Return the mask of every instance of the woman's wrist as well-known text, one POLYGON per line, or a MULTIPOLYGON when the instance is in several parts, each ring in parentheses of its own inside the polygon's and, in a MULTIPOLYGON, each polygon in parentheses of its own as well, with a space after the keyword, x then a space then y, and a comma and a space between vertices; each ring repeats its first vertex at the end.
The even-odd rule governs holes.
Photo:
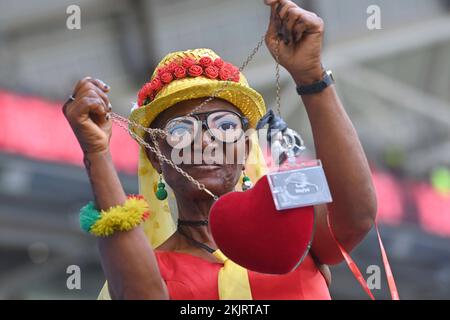
POLYGON ((102 210, 109 209, 110 207, 123 204, 126 200, 126 196, 113 163, 109 150, 105 150, 104 152, 86 153, 84 155, 84 163, 91 185, 97 207, 102 210))
POLYGON ((308 70, 302 71, 295 71, 291 72, 291 75, 296 84, 296 86, 301 86, 310 85, 322 80, 324 71, 321 65, 320 66, 316 66, 308 70))
POLYGON ((94 189, 94 184, 98 184, 109 179, 113 176, 117 174, 113 163, 111 154, 108 149, 104 151, 100 152, 84 153, 83 161, 92 186, 94 189))
MULTIPOLYGON (((89 160, 91 164, 95 162, 106 163, 112 163, 112 157, 109 149, 106 149, 106 150, 94 152, 84 152, 84 160, 89 160)), ((86 167, 86 162, 85 165, 86 167)))

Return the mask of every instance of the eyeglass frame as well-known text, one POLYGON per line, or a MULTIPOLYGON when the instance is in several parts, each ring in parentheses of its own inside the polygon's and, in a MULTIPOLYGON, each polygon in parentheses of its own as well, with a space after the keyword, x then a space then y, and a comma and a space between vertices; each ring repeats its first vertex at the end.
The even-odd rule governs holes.
MULTIPOLYGON (((219 109, 217 110, 213 110, 206 112, 197 113, 189 114, 185 116, 178 116, 168 120, 164 126, 164 130, 167 134, 167 126, 170 122, 179 118, 187 117, 191 117, 195 118, 199 122, 201 122, 201 129, 206 128, 210 135, 216 139, 224 143, 235 143, 240 140, 249 126, 249 120, 247 117, 243 116, 237 112, 229 110, 223 109, 219 109), (212 114, 217 112, 226 112, 231 113, 235 115, 240 119, 242 128, 242 134, 232 142, 227 142, 223 141, 215 136, 211 130, 207 122, 208 117, 212 114), (200 119, 199 115, 207 115, 202 119, 200 119)), ((193 138, 190 145, 196 140, 193 138)))

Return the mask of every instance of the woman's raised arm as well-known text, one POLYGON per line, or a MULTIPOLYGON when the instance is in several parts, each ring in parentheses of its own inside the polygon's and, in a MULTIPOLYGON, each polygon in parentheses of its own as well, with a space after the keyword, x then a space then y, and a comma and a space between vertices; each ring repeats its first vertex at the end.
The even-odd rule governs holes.
MULTIPOLYGON (((86 77, 78 82, 75 87, 73 95, 74 99, 68 100, 63 107, 63 112, 80 144, 84 154, 84 162, 93 192, 96 206, 98 210, 106 210, 114 206, 122 205, 127 199, 113 163, 109 150, 109 143, 112 131, 112 121, 106 116, 111 109, 107 94, 109 87, 99 80, 86 77)), ((98 243, 103 270, 108 281, 110 295, 114 299, 168 299, 168 292, 160 273, 155 255, 142 229, 138 227, 130 231, 124 232, 118 232, 110 236, 98 239, 98 243)))
MULTIPOLYGON (((338 247, 334 241, 327 225, 328 209, 330 213, 330 224, 338 241, 349 251, 355 247, 369 231, 373 225, 376 213, 376 197, 367 160, 357 134, 333 86, 328 86, 323 92, 301 96, 311 124, 317 156, 322 161, 334 201, 329 206, 321 205, 316 207, 317 223, 315 238, 312 245, 312 251, 321 263, 328 264, 335 264, 341 262, 343 258, 338 247)), ((321 52, 324 29, 324 24, 321 18, 314 13, 300 8, 294 1, 282 0, 265 0, 266 4, 271 6, 271 16, 268 31, 266 37, 266 43, 273 56, 278 55, 280 64, 284 66, 291 75, 298 86, 305 86, 310 85, 322 79, 324 75, 321 62, 321 52)))

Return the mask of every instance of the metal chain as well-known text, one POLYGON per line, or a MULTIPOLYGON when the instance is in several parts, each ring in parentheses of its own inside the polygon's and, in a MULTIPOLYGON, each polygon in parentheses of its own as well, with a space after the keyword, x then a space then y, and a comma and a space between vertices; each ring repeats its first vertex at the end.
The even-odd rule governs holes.
MULTIPOLYGON (((205 185, 199 182, 169 159, 164 155, 161 152, 157 142, 158 137, 163 138, 167 136, 167 132, 165 130, 156 128, 147 128, 138 123, 113 112, 110 112, 111 119, 118 124, 118 126, 125 130, 141 145, 148 149, 155 154, 160 161, 166 162, 189 181, 196 185, 198 189, 203 191, 210 195, 215 201, 219 197, 205 187, 205 185), (132 126, 142 130, 150 134, 151 139, 155 146, 153 147, 142 138, 131 130, 129 126, 132 126)), ((214 91, 211 95, 192 111, 185 116, 191 116, 212 100, 229 85, 229 82, 223 81, 223 85, 214 91)), ((246 67, 253 58, 263 44, 265 39, 265 35, 263 35, 260 40, 238 70, 241 71, 246 67)), ((278 53, 279 39, 277 43, 276 60, 276 76, 277 88, 276 97, 278 113, 280 114, 280 98, 279 96, 280 92, 279 69, 278 53)))
POLYGON ((280 39, 278 36, 275 51, 275 56, 276 64, 275 68, 276 78, 276 106, 278 115, 281 117, 281 93, 280 76, 279 51, 280 39))

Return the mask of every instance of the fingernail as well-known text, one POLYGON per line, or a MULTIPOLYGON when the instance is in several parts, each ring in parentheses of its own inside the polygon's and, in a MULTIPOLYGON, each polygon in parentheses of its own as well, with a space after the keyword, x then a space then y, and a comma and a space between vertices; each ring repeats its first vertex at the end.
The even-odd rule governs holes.
POLYGON ((110 111, 112 110, 112 106, 110 102, 108 105, 109 112, 110 111))
POLYGON ((109 121, 111 117, 109 113, 105 115, 107 116, 105 117, 107 121, 109 121))

